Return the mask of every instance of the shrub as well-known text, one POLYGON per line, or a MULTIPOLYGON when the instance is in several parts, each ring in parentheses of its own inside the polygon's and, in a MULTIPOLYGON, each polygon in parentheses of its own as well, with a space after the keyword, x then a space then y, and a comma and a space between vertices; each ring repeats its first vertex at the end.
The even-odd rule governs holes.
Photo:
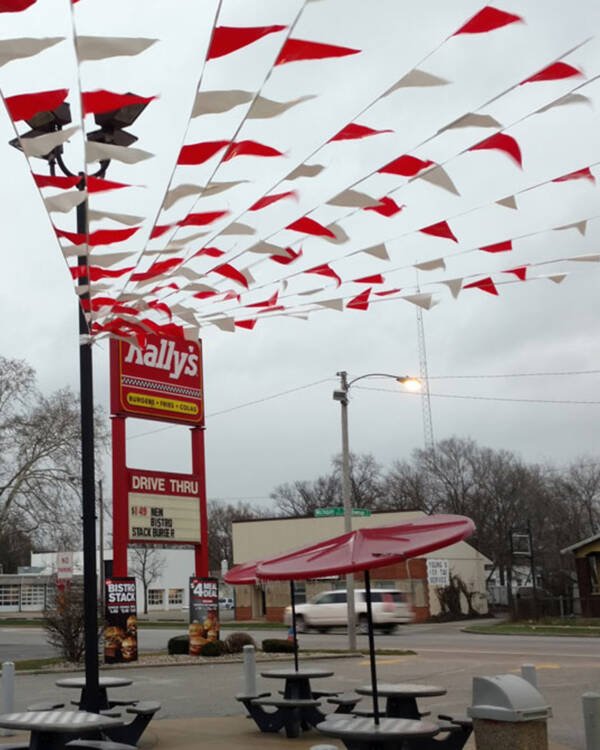
POLYGON ((264 652, 277 653, 294 653, 294 643, 285 639, 277 639, 272 638, 262 640, 262 649, 264 652))
POLYGON ((233 632, 227 636, 224 642, 227 651, 233 654, 242 652, 244 646, 249 645, 256 647, 256 642, 248 633, 242 632, 233 632))
POLYGON ((72 583, 57 591, 53 606, 46 609, 43 615, 43 626, 47 635, 47 641, 53 646, 58 649, 64 659, 76 663, 82 662, 85 648, 84 639, 84 615, 83 590, 82 586, 76 583, 72 583))
POLYGON ((189 654, 189 635, 180 635, 170 638, 167 645, 169 655, 182 654, 189 654))
POLYGON ((209 641, 203 645, 200 650, 200 655, 206 657, 214 657, 222 655, 226 650, 226 648, 223 641, 218 640, 216 641, 209 641))

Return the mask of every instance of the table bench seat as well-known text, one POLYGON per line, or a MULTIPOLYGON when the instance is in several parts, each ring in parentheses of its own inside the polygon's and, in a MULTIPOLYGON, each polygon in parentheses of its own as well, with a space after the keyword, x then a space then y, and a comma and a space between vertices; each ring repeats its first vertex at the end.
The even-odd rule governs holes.
POLYGON ((327 699, 328 703, 336 706, 334 713, 339 714, 337 713, 345 714, 352 713, 356 705, 362 700, 361 696, 351 693, 343 693, 327 699))
POLYGON ((64 702, 41 701, 29 705, 27 708, 27 711, 50 711, 64 708, 64 702))
POLYGON ((105 730, 103 734, 112 742, 121 743, 132 746, 137 745, 140 738, 156 712, 161 708, 161 704, 155 701, 141 701, 126 707, 126 712, 135 715, 133 720, 128 723, 121 726, 105 730))
POLYGON ((272 697, 254 699, 250 701, 249 712, 261 729, 261 731, 274 732, 284 728, 288 738, 294 738, 299 737, 302 729, 308 729, 311 724, 318 723, 322 716, 318 709, 320 702, 314 699, 292 699, 272 697), (263 707, 271 707, 277 710, 273 712, 265 712, 263 707))

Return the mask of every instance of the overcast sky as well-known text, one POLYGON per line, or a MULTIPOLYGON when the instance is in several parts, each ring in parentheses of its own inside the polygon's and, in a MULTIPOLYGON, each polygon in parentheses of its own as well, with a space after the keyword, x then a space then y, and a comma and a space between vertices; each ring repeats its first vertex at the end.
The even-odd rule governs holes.
MULTIPOLYGON (((579 263, 561 285, 544 280, 502 286, 498 298, 477 290, 464 291, 456 301, 447 294, 440 305, 423 313, 429 369, 434 439, 469 436, 481 444, 515 451, 527 461, 547 461, 562 466, 582 455, 596 460, 599 445, 600 374, 560 374, 600 369, 598 263, 579 263), (522 373, 547 373, 536 377, 485 378, 522 373), (588 403, 539 403, 535 401, 579 401, 588 403), (457 375, 482 376, 452 380, 457 375)), ((329 470, 331 458, 340 450, 340 405, 332 399, 337 370, 347 370, 350 379, 371 372, 419 375, 415 306, 400 299, 372 305, 367 312, 320 310, 304 321, 284 317, 265 320, 253 330, 226 334, 214 326, 202 327, 207 421, 207 474, 209 498, 266 502, 275 485, 299 479, 312 479, 329 470)), ((48 218, 23 156, 6 145, 2 150, 2 272, 0 355, 25 359, 37 370, 40 387, 46 392, 67 385, 78 388, 77 320, 75 295, 48 218)), ((365 380, 352 389, 349 409, 351 450, 371 454, 386 467, 424 445, 420 399, 390 381, 365 380)), ((549 160, 565 163, 576 150, 579 164, 600 162, 599 89, 590 87, 591 105, 550 119, 539 154, 530 162, 534 176, 542 174, 549 160)), ((128 464, 135 467, 179 471, 191 469, 186 428, 166 428, 158 422, 131 420, 128 430, 128 464)), ((594 0, 571 2, 567 19, 563 1, 545 3, 549 22, 530 36, 531 54, 548 60, 600 31, 594 0)), ((560 197, 548 194, 529 207, 540 228, 600 215, 599 188, 586 181, 560 197)), ((572 256, 600 251, 600 221, 589 221, 585 237, 573 229, 542 236, 529 254, 503 260, 504 267, 548 255, 572 256)), ((504 163, 483 172, 470 160, 456 173, 469 184, 471 200, 495 181, 507 180, 504 163)), ((104 339, 94 347, 96 401, 108 416, 108 342, 104 339)), ((185 71, 190 70, 193 37, 186 31, 183 10, 170 14, 164 32, 176 53, 178 32, 184 36, 185 71)), ((341 17, 351 30, 365 19, 340 16, 340 2, 314 3, 332 9, 321 18, 323 40, 341 17)), ((253 18, 247 4, 225 2, 231 19, 242 13, 241 25, 265 23, 269 3, 260 4, 260 19, 253 18)), ((150 2, 140 35, 159 35, 164 3, 150 2)), ((20 91, 16 62, 0 70, 0 84, 6 96, 20 91)), ((599 46, 590 46, 578 62, 594 74, 600 73, 599 46)), ((516 64, 507 49, 500 43, 490 52, 499 71, 516 64)), ((5 112, 0 115, 0 144, 15 136, 5 112)), ((293 124, 299 135, 318 116, 316 108, 293 124)), ((456 3, 456 18, 467 18, 480 3, 456 3)), ((540 12, 536 3, 505 3, 505 10, 540 12)), ((496 111, 509 122, 518 105, 510 102, 496 111)), ((180 144, 175 135, 160 158, 171 159, 180 144)), ((370 57, 371 75, 386 65, 383 57, 370 57)), ((512 189, 535 182, 524 169, 512 189)), ((341 109, 354 93, 349 85, 338 95, 341 109)), ((171 137, 169 128, 159 133, 148 130, 149 140, 171 137)), ((133 35, 136 19, 130 17, 120 33, 133 35)), ((286 13, 294 14, 303 3, 285 2, 286 13)), ((444 29, 431 21, 431 39, 437 39, 444 29)), ((153 58, 152 74, 161 79, 158 58, 153 58)), ((381 2, 383 20, 394 4, 381 2)), ((89 25, 95 17, 92 6, 84 10, 89 25)), ((377 14, 378 2, 368 3, 370 17, 377 14)), ((356 84, 362 92, 369 86, 367 76, 356 84)), ((160 197, 149 194, 147 201, 160 206, 160 197)), ((410 245, 396 249, 414 258, 410 245)), ((177 99, 174 87, 162 97, 177 99)), ((455 18, 444 18, 443 22, 456 28, 455 18)), ((356 242, 368 240, 368 226, 356 242)), ((428 4, 420 4, 423 24, 428 4)), ((444 105, 432 98, 432 111, 444 105)), ((180 96, 188 96, 194 78, 180 96)), ((182 136, 185 122, 174 126, 182 136)), ((384 43, 393 40, 380 29, 384 43)), ((487 81, 482 77, 482 102, 487 81)), ((321 101, 323 117, 330 117, 321 101)), ((181 3, 191 13, 192 3, 181 3)))

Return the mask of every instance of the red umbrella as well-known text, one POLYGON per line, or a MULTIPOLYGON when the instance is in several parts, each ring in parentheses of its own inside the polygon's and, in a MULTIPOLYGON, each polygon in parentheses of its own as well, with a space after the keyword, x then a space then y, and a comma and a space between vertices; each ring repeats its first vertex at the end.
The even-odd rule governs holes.
POLYGON ((384 527, 363 528, 261 561, 256 568, 256 577, 265 580, 296 580, 364 571, 365 582, 374 716, 375 723, 379 723, 379 716, 370 588, 370 569, 390 565, 458 542, 473 534, 475 526, 472 520, 464 516, 450 515, 432 515, 397 525, 384 527))

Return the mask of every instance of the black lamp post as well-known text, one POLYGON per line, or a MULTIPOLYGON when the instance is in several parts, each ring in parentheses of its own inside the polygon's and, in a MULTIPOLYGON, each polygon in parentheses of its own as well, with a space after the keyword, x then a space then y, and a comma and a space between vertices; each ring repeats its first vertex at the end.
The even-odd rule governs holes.
MULTIPOLYGON (((96 508, 95 487, 93 373, 91 337, 83 306, 79 303, 79 337, 82 507, 84 610, 85 688, 82 692, 81 709, 98 713, 100 707, 98 648, 98 614, 96 548, 96 508)), ((100 130, 90 134, 89 140, 123 146, 129 145, 138 139, 122 129, 133 123, 145 108, 146 104, 135 104, 95 116, 96 123, 100 126, 100 130)), ((55 110, 38 113, 27 122, 32 130, 9 142, 11 146, 21 149, 20 140, 58 131, 71 122, 69 105, 65 103, 55 110)), ((57 165, 64 176, 71 177, 76 175, 67 168, 62 156, 64 150, 62 145, 41 157, 49 163, 50 174, 55 175, 57 165)), ((80 234, 88 234, 87 198, 76 208, 76 231, 80 234)), ((81 300, 90 300, 89 279, 86 273, 78 278, 79 287, 89 286, 79 295, 81 300)), ((111 160, 102 160, 94 177, 104 177, 111 160)), ((85 172, 78 172, 80 179, 76 189, 86 190, 85 172)), ((77 266, 87 268, 87 257, 80 254, 77 266)))

